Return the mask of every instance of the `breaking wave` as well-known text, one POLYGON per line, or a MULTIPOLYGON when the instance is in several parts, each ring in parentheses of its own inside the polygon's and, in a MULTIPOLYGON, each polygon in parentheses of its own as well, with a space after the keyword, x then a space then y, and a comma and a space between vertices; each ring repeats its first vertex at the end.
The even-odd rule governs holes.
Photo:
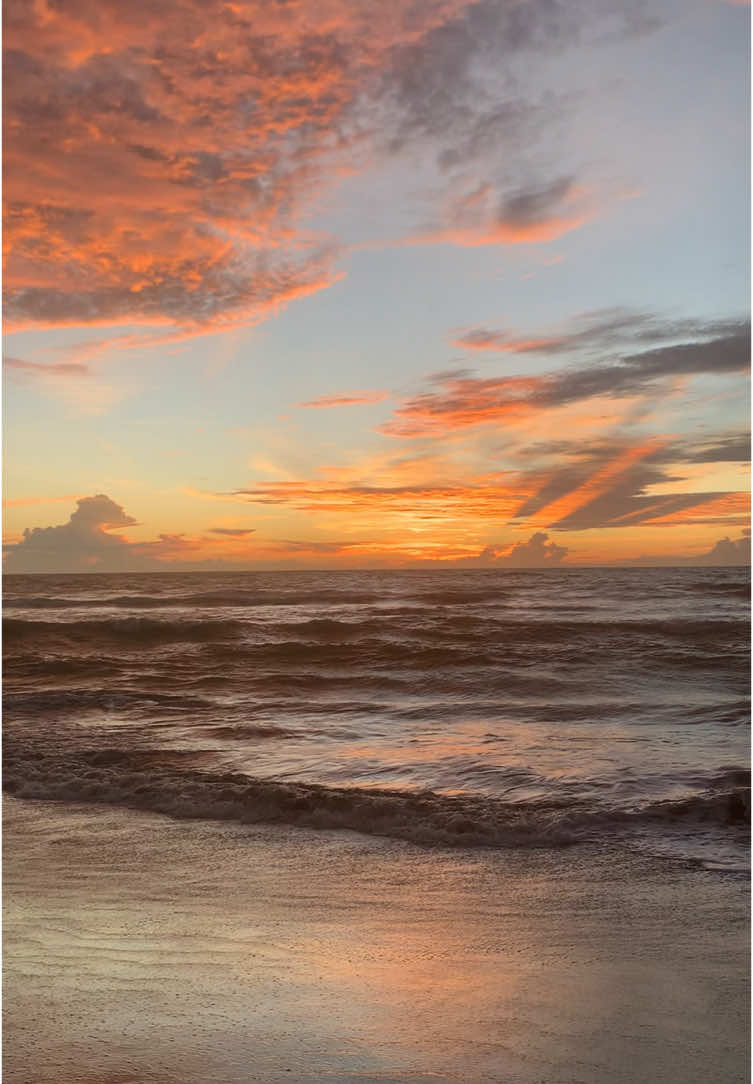
POLYGON ((255 778, 236 773, 212 773, 179 766, 192 763, 192 753, 178 754, 174 751, 92 751, 75 754, 26 753, 5 749, 4 789, 17 797, 60 801, 103 803, 156 812, 183 819, 229 820, 244 823, 275 823, 319 829, 349 830, 427 845, 500 848, 514 846, 546 847, 570 845, 603 838, 604 834, 639 826, 709 823, 744 827, 750 816, 750 790, 746 771, 731 769, 711 780, 704 791, 679 800, 654 802, 629 810, 599 808, 587 802, 562 799, 516 802, 490 797, 333 786, 255 778))

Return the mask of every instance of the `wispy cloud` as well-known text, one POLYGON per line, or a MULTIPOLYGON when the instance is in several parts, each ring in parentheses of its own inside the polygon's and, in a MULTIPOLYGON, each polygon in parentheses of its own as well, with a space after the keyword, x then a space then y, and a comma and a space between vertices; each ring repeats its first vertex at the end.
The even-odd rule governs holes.
POLYGON ((659 383, 676 377, 746 372, 750 363, 750 326, 740 322, 725 330, 725 334, 693 342, 682 342, 624 355, 605 362, 598 362, 533 376, 475 377, 462 370, 459 374, 438 374, 434 382, 439 388, 418 395, 395 409, 393 417, 380 428, 383 433, 400 437, 430 437, 449 430, 468 428, 532 414, 544 408, 553 408, 599 397, 622 397, 644 395, 659 383))
POLYGON ((86 365, 75 363, 41 363, 5 356, 3 360, 3 367, 12 373, 27 377, 37 378, 43 380, 53 377, 80 379, 90 377, 90 371, 86 365))
POLYGON ((296 404, 301 408, 327 408, 358 405, 368 405, 382 402, 390 397, 390 393, 382 391, 374 390, 321 396, 315 399, 296 404))
POLYGON ((211 533, 229 537, 230 538, 244 538, 256 532, 254 528, 213 527, 209 529, 211 533))
POLYGON ((658 313, 616 307, 582 314, 562 326, 534 333, 523 333, 503 328, 473 327, 454 333, 451 339, 454 345, 466 350, 511 353, 539 353, 543 355, 579 355, 589 357, 594 354, 611 355, 659 347, 668 344, 708 342, 737 334, 745 330, 745 319, 706 320, 687 317, 674 318, 658 313))

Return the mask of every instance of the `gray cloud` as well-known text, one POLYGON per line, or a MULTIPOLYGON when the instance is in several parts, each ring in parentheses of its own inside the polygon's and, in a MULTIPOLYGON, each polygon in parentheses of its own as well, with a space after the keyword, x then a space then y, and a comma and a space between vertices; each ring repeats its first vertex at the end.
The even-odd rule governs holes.
MULTIPOLYGON (((750 458, 750 436, 746 431, 716 432, 696 440, 678 438, 660 445, 646 456, 646 461, 653 464, 669 464, 679 462, 701 462, 710 463, 747 462, 750 458)), ((517 450, 517 455, 535 462, 552 458, 560 460, 565 459, 574 465, 571 472, 578 476, 584 472, 583 462, 587 461, 591 470, 598 463, 606 463, 626 447, 624 439, 602 438, 589 441, 564 439, 536 442, 517 450)))
POLYGON ((672 343, 704 342, 737 334, 745 325, 742 319, 703 320, 688 317, 674 318, 651 312, 644 312, 623 307, 616 307, 582 314, 565 325, 532 333, 482 327, 469 328, 457 334, 453 339, 454 345, 473 350, 530 353, 555 356, 572 354, 587 355, 596 353, 609 356, 672 343))
MULTIPOLYGON (((182 534, 159 533, 153 541, 133 542, 115 530, 137 525, 137 521, 125 512, 121 506, 103 493, 78 499, 76 508, 66 523, 54 526, 25 529, 21 541, 4 545, 4 570, 9 573, 47 573, 164 571, 173 561, 182 570, 238 569, 238 562, 223 559, 201 558, 191 561, 191 555, 202 548, 201 540, 188 538, 182 534)), ((237 537, 252 534, 254 529, 212 528, 214 534, 237 537)))
POLYGON ((679 376, 744 372, 749 368, 751 342, 749 325, 741 325, 733 332, 723 337, 704 342, 676 344, 625 357, 615 365, 596 365, 588 368, 567 370, 550 378, 549 386, 541 390, 538 401, 551 405, 560 405, 601 395, 625 396, 639 394, 659 380, 679 376))
POLYGON ((454 429, 471 427, 503 419, 513 411, 520 414, 541 408, 558 407, 600 396, 628 397, 654 393, 659 382, 682 376, 715 375, 747 372, 750 366, 750 322, 730 321, 723 334, 711 338, 711 330, 718 331, 720 325, 707 325, 707 336, 698 341, 677 343, 623 356, 614 361, 587 364, 542 374, 488 378, 440 373, 433 376, 432 383, 440 388, 406 401, 380 430, 389 435, 411 437, 433 435, 439 427, 454 429))
POLYGON ((109 570, 127 569, 133 566, 132 545, 123 536, 109 533, 115 528, 135 525, 137 521, 125 513, 122 507, 103 494, 79 499, 67 523, 57 526, 26 529, 20 542, 5 546, 5 571, 10 572, 61 572, 94 571, 101 565, 109 570))
POLYGON ((698 556, 689 558, 685 556, 673 555, 645 555, 627 562, 632 565, 661 566, 724 567, 749 567, 751 562, 751 550, 750 529, 742 531, 742 537, 732 540, 728 536, 717 541, 709 551, 698 556))
POLYGON ((536 568, 555 567, 562 563, 569 552, 568 548, 549 541, 549 534, 542 532, 536 532, 527 541, 518 543, 506 554, 504 547, 488 546, 475 558, 461 560, 455 563, 459 564, 486 567, 496 567, 500 566, 520 568, 536 568))
POLYGON ((504 198, 499 209, 498 220, 501 225, 517 228, 535 225, 548 220, 557 213, 562 203, 574 189, 575 181, 574 177, 563 177, 546 184, 521 190, 504 198))
POLYGON ((699 462, 748 462, 751 457, 751 449, 750 434, 738 433, 706 442, 686 456, 690 461, 699 462))
POLYGON ((244 537, 250 534, 255 533, 255 529, 251 528, 238 528, 216 527, 209 528, 211 533, 231 537, 244 537))
MULTIPOLYGON (((595 528, 634 526, 704 505, 722 498, 734 498, 734 494, 723 491, 706 491, 653 495, 648 492, 651 487, 684 481, 681 464, 697 461, 712 462, 738 461, 732 458, 734 449, 741 450, 736 436, 706 446, 695 456, 693 447, 682 441, 659 443, 636 462, 616 472, 605 488, 566 515, 551 521, 548 527, 559 530, 581 530, 595 528)), ((565 466, 555 466, 553 472, 542 472, 542 482, 535 494, 523 501, 514 518, 520 522, 536 515, 556 501, 576 491, 631 449, 629 441, 614 439, 579 446, 576 442, 562 441, 536 446, 525 451, 537 459, 544 455, 567 460, 565 466)), ((710 522, 735 523, 734 513, 721 516, 712 516, 710 522)), ((694 522, 704 522, 701 518, 694 516, 694 522)))
POLYGON ((751 562, 751 541, 749 536, 745 536, 732 541, 728 536, 716 542, 712 549, 700 559, 699 563, 704 565, 734 567, 749 566, 751 562))

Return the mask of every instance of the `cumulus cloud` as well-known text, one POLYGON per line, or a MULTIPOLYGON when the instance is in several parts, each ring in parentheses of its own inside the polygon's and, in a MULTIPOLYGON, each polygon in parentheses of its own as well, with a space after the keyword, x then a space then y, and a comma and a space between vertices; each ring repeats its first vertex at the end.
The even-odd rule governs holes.
POLYGON ((729 536, 717 541, 711 550, 697 562, 704 565, 715 566, 736 567, 749 566, 751 562, 751 546, 750 531, 739 538, 732 541, 729 536))
POLYGON ((751 542, 749 529, 744 529, 740 538, 732 539, 728 536, 717 541, 709 551, 692 557, 677 555, 644 555, 627 562, 634 565, 659 566, 725 567, 749 567, 751 563, 751 542))
POLYGON ((464 564, 484 566, 502 566, 518 568, 536 568, 555 567, 561 564, 568 554, 568 548, 549 541, 549 535, 544 532, 536 532, 528 540, 506 548, 491 546, 487 546, 476 558, 459 562, 464 564))
POLYGON ((175 561, 182 568, 192 567, 200 568, 221 566, 222 562, 205 557, 206 540, 191 538, 179 533, 161 533, 153 540, 136 542, 117 532, 118 528, 137 526, 137 521, 125 512, 122 507, 103 493, 78 499, 76 508, 66 523, 54 526, 25 529, 21 541, 4 545, 4 568, 7 573, 55 572, 60 573, 154 571, 163 570, 175 561))
POLYGON ((125 513, 122 507, 103 494, 80 498, 67 523, 57 526, 26 529, 20 542, 6 546, 5 570, 9 572, 61 572, 90 571, 104 565, 110 570, 132 567, 132 547, 124 536, 111 533, 115 528, 133 526, 137 521, 125 513))

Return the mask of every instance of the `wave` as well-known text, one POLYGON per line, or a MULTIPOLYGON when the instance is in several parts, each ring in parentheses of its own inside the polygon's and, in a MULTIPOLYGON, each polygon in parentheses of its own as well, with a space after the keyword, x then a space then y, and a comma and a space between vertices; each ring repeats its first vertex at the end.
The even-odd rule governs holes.
POLYGON ((488 797, 331 786, 255 778, 235 773, 216 773, 175 767, 190 760, 159 751, 92 751, 71 755, 6 748, 3 787, 20 798, 113 804, 188 819, 229 820, 245 823, 280 823, 311 828, 349 830, 427 845, 498 848, 515 846, 552 847, 602 839, 605 834, 637 825, 644 827, 683 824, 746 825, 750 815, 750 793, 747 772, 733 768, 714 779, 704 791, 684 799, 656 802, 631 810, 605 809, 581 801, 554 799, 516 803, 488 797))
POLYGON ((235 620, 175 621, 133 617, 114 620, 49 621, 3 618, 3 639, 6 647, 29 644, 50 646, 81 645, 98 649, 103 643, 125 647, 135 647, 184 642, 208 643, 237 638, 243 630, 243 623, 235 620))
POLYGON ((164 713, 199 713, 208 711, 216 707, 215 702, 201 697, 183 694, 162 693, 152 690, 138 690, 120 689, 106 686, 98 687, 52 689, 18 692, 5 692, 3 696, 3 710, 11 717, 23 714, 35 716, 46 714, 78 714, 95 711, 116 712, 130 711, 151 712, 156 709, 164 713))
POLYGON ((741 583, 711 582, 700 582, 682 585, 681 590, 696 593, 726 597, 751 601, 751 585, 749 581, 741 583))
POLYGON ((6 608, 19 609, 65 610, 87 608, 114 609, 222 607, 240 608, 294 606, 326 604, 367 604, 381 601, 382 596, 373 592, 315 591, 303 591, 287 594, 276 592, 251 592, 241 590, 230 592, 202 592, 179 595, 140 595, 63 597, 45 596, 6 596, 4 603, 6 608))
POLYGON ((348 657, 373 651, 375 660, 405 659, 409 652, 416 665, 443 665, 470 651, 480 662, 491 660, 490 652, 547 647, 582 654, 587 647, 618 644, 623 651, 635 643, 642 651, 648 642, 659 650, 674 652, 678 660, 701 651, 710 656, 747 647, 750 638, 747 622, 739 620, 566 621, 484 620, 465 613, 438 623, 395 621, 377 614, 365 620, 343 620, 331 617, 291 622, 269 621, 244 621, 234 617, 180 618, 129 616, 58 620, 4 617, 3 628, 6 647, 16 652, 20 644, 49 647, 151 646, 174 643, 235 644, 244 637, 264 638, 265 642, 243 645, 263 658, 332 660, 331 645, 337 645, 348 657))

